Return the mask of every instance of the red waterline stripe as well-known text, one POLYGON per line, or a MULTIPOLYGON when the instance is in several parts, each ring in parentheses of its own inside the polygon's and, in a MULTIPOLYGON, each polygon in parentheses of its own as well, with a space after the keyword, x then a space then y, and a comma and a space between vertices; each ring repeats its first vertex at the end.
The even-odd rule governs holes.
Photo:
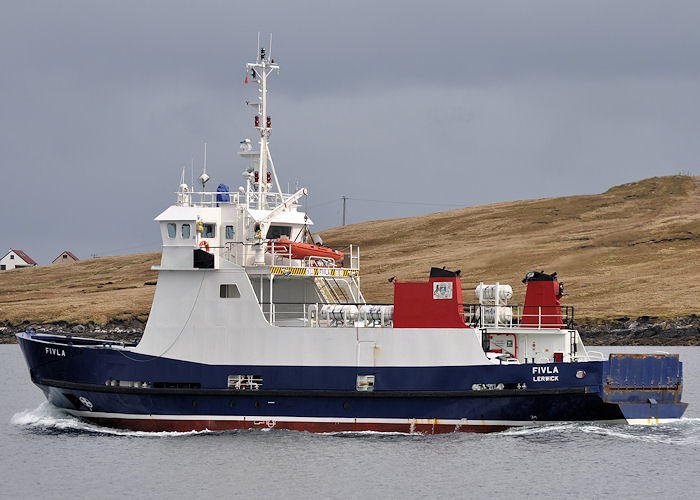
POLYGON ((457 425, 453 424, 429 423, 412 424, 407 423, 335 422, 274 421, 258 421, 248 420, 244 421, 222 420, 179 420, 133 419, 94 417, 84 417, 84 419, 102 426, 136 431, 159 432, 178 432, 201 431, 207 430, 214 431, 244 429, 266 429, 271 428, 319 433, 340 432, 360 432, 365 431, 434 434, 457 432, 470 432, 485 433, 502 431, 511 427, 507 425, 457 425))

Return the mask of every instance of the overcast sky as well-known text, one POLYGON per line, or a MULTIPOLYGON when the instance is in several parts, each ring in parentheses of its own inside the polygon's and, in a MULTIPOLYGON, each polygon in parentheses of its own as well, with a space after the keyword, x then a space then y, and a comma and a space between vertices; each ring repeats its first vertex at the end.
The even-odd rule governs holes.
POLYGON ((348 196, 348 222, 408 216, 491 202, 601 192, 610 186, 653 176, 699 172, 700 138, 700 2, 460 1, 243 2, 111 1, 4 1, 0 21, 0 212, 2 216, 0 256, 10 248, 20 248, 44 265, 66 248, 81 257, 159 250, 159 233, 152 219, 174 201, 181 169, 194 159, 196 178, 200 173, 204 140, 208 143, 209 187, 223 182, 236 189, 246 164, 236 156, 240 139, 253 136, 251 109, 244 102, 257 98, 256 86, 244 84, 244 65, 255 58, 258 32, 273 33, 272 55, 282 71, 270 81, 269 102, 274 125, 270 145, 281 183, 308 187, 310 215, 319 230, 341 224, 341 196, 348 196))

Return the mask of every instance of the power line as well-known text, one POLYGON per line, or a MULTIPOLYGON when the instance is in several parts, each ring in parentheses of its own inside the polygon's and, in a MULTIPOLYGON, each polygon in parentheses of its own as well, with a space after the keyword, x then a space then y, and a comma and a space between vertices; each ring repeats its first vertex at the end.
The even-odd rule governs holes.
POLYGON ((440 203, 418 202, 407 202, 391 200, 383 200, 359 198, 349 197, 344 195, 339 198, 322 203, 309 206, 305 209, 308 213, 308 210, 334 204, 341 200, 342 204, 342 226, 346 226, 347 201, 349 200, 353 201, 399 205, 409 205, 420 206, 437 207, 460 208, 465 208, 465 203, 440 203))
POLYGON ((325 206, 336 203, 342 198, 337 198, 332 200, 318 204, 314 204, 307 207, 305 208, 310 209, 317 208, 325 206))
POLYGON ((465 203, 439 203, 417 202, 408 202, 389 200, 380 200, 359 198, 355 198, 347 197, 348 200, 378 203, 394 204, 409 205, 438 206, 453 207, 461 208, 465 207, 465 203))
POLYGON ((467 205, 464 203, 440 203, 418 202, 399 201, 391 200, 382 200, 359 198, 344 196, 340 196, 342 197, 318 204, 311 205, 307 208, 310 209, 326 206, 341 201, 345 203, 346 200, 355 201, 390 204, 409 205, 434 206, 439 206, 459 208, 463 208, 467 205))

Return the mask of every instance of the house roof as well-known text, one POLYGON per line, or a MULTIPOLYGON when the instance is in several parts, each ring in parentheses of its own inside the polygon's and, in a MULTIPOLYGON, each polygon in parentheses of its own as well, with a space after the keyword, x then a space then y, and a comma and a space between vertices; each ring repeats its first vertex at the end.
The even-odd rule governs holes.
POLYGON ((71 258, 76 261, 77 261, 81 260, 71 252, 66 250, 64 250, 64 251, 60 253, 54 261, 60 257, 64 254, 66 254, 71 258))
POLYGON ((16 249, 12 249, 9 251, 13 252, 26 262, 28 264, 38 265, 37 264, 37 262, 36 262, 23 251, 21 250, 16 249))

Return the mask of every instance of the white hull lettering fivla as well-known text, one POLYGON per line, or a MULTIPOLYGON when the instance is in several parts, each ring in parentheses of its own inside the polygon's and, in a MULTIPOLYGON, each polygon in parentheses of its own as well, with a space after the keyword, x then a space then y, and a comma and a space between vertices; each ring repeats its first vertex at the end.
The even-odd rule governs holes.
POLYGON ((242 140, 240 155, 248 162, 243 185, 233 193, 222 183, 215 193, 204 190, 209 177, 204 170, 199 193, 182 180, 175 203, 157 217, 164 246, 155 297, 142 339, 136 345, 31 332, 17 334, 33 382, 43 391, 50 402, 73 415, 106 426, 149 431, 257 428, 277 428, 325 432, 366 430, 400 432, 498 431, 509 427, 561 421, 597 421, 654 424, 680 419, 687 405, 681 402, 682 366, 677 355, 663 354, 636 355, 612 354, 608 358, 586 349, 573 325, 573 309, 560 303, 564 287, 554 275, 531 271, 523 281, 527 287, 524 306, 509 304, 513 291, 507 284, 478 284, 475 304, 464 303, 460 273, 433 267, 426 282, 394 281, 394 304, 367 304, 360 288, 360 249, 354 246, 338 251, 310 239, 309 219, 299 206, 306 189, 289 194, 281 190, 268 144, 272 125, 267 103, 267 79, 280 68, 261 48, 254 63, 246 64, 246 80, 259 86, 260 99, 253 103, 257 150, 250 139, 242 140))

